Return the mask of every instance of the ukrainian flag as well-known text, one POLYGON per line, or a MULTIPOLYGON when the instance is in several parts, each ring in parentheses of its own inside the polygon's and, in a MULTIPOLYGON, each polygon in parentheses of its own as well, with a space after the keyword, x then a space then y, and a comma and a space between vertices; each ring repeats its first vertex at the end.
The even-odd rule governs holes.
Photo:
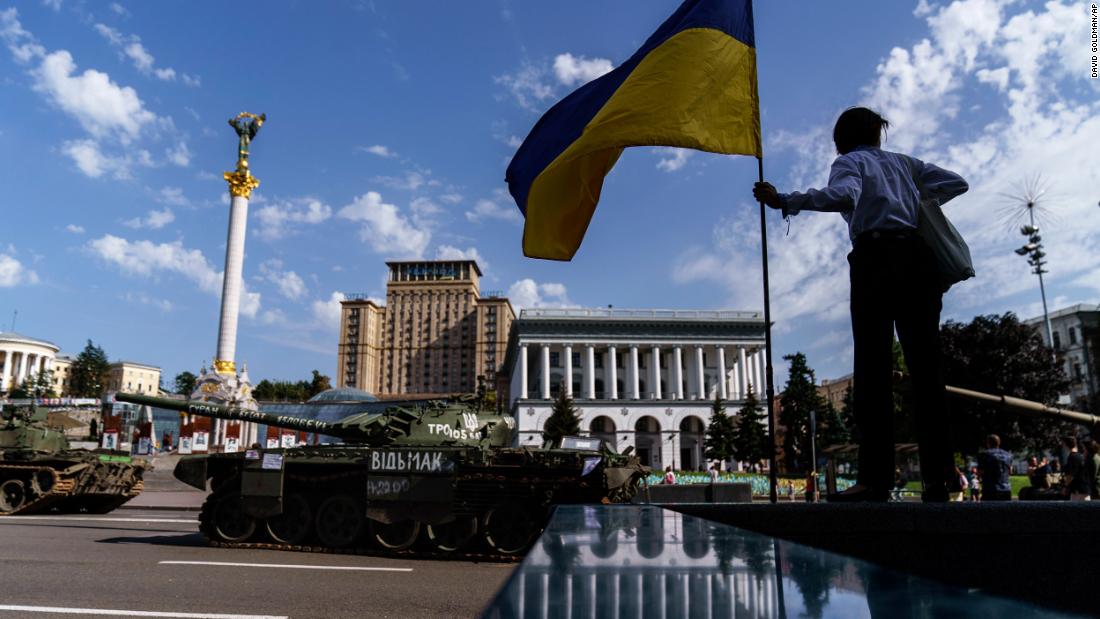
POLYGON ((762 156, 754 33, 751 0, 686 0, 628 60, 606 75, 589 82, 553 106, 534 127, 509 165, 505 180, 525 219, 523 246, 525 256, 569 261, 580 245, 598 201, 604 180, 626 146, 674 146, 718 153, 762 156))

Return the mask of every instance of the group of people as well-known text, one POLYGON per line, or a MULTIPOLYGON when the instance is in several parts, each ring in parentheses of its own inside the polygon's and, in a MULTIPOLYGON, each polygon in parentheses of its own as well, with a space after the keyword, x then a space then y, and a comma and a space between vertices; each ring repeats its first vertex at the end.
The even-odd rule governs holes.
POLYGON ((1040 460, 1034 457, 1029 460, 1028 474, 1032 486, 1041 489, 1049 489, 1053 486, 1052 480, 1057 484, 1060 480, 1059 490, 1072 501, 1083 501, 1100 500, 1100 442, 1090 438, 1079 442, 1075 436, 1066 436, 1062 442, 1062 447, 1064 464, 1058 460, 1048 461, 1045 457, 1040 460))

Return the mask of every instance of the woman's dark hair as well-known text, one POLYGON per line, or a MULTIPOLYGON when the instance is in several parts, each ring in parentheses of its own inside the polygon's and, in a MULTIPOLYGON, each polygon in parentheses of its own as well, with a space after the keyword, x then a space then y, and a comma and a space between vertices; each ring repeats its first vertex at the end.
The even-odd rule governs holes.
POLYGON ((889 122, 877 113, 867 108, 861 107, 852 107, 842 113, 835 124, 833 137, 837 152, 842 155, 847 153, 861 146, 880 146, 882 134, 889 128, 889 122))

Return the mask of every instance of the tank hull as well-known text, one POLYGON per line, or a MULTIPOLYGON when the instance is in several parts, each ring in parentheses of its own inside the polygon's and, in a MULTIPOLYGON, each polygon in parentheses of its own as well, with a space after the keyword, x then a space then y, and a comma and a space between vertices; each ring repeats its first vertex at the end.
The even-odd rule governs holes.
POLYGON ((68 450, 49 454, 6 454, 0 461, 0 516, 43 513, 107 513, 142 493, 145 465, 131 463, 128 456, 79 450, 68 450), (25 458, 12 458, 13 455, 27 455, 25 458))

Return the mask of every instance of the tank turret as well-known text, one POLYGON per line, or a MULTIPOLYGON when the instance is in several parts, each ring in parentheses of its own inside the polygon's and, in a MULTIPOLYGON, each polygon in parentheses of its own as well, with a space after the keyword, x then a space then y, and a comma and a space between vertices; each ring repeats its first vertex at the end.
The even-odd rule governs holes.
POLYGON ((183 401, 136 394, 118 393, 115 400, 213 418, 253 422, 285 429, 331 436, 351 443, 375 446, 392 445, 458 445, 507 447, 511 445, 515 422, 513 417, 482 410, 479 398, 464 397, 453 403, 431 401, 420 407, 393 406, 379 413, 365 413, 355 414, 336 421, 327 421, 284 415, 275 415, 234 407, 193 400, 183 401))

